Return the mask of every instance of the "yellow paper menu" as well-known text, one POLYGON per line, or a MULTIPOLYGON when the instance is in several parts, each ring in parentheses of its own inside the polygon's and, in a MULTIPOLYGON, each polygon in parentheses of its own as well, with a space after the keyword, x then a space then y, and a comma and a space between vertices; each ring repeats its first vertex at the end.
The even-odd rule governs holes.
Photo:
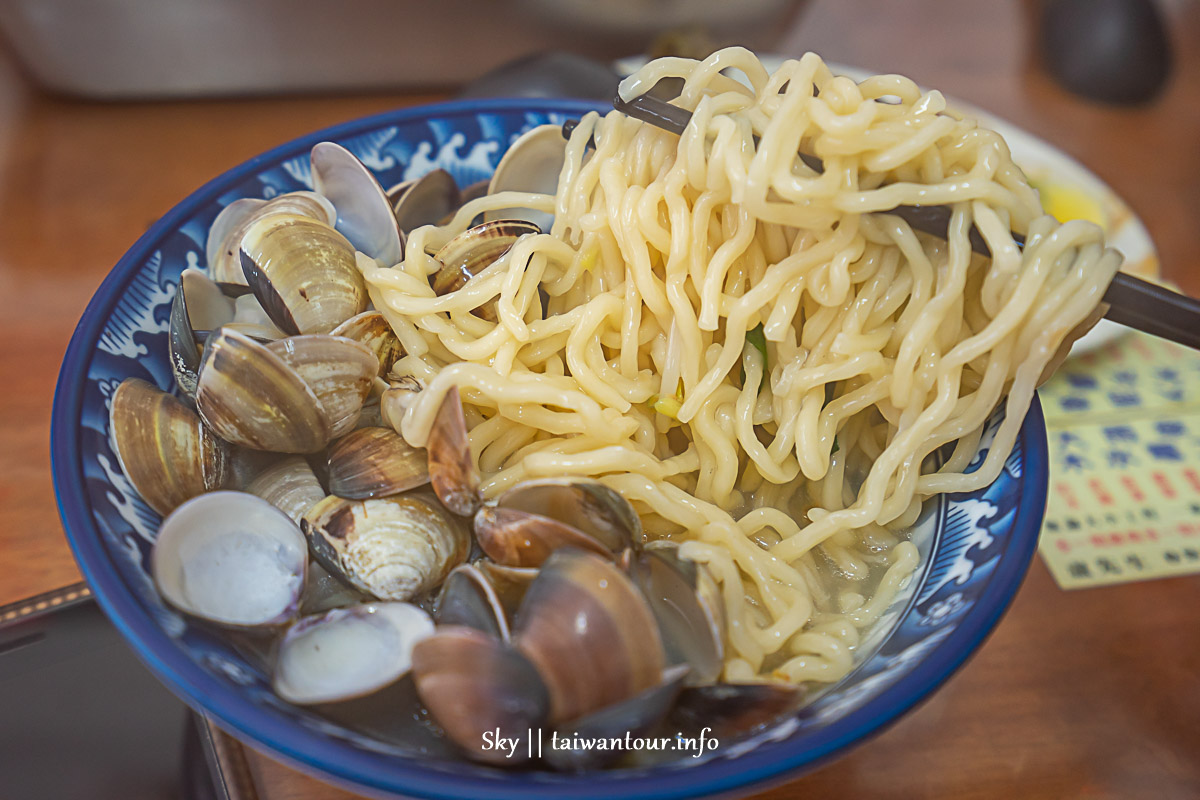
POLYGON ((1132 332, 1098 350, 1069 360, 1040 391, 1048 429, 1050 480, 1047 510, 1038 549, 1061 588, 1071 589, 1200 572, 1200 353, 1145 334, 1132 332))

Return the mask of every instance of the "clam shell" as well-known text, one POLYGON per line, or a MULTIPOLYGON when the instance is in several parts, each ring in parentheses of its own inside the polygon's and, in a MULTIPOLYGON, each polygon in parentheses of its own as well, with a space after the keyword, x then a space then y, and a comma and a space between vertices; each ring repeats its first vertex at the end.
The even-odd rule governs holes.
POLYGON ((235 331, 221 329, 206 342, 198 379, 196 402, 200 416, 217 435, 228 441, 254 449, 288 453, 314 452, 324 447, 332 437, 332 429, 317 395, 292 368, 268 348, 235 331))
POLYGON ((560 521, 519 510, 484 505, 474 516, 474 529, 477 541, 485 554, 498 564, 515 567, 540 567, 554 551, 564 547, 574 547, 592 552, 611 559, 613 553, 587 534, 560 521))
POLYGON ((198 270, 189 268, 183 271, 172 305, 169 323, 169 351, 176 382, 182 392, 189 398, 194 397, 201 353, 195 334, 196 330, 212 330, 235 319, 235 301, 224 294, 218 285, 198 270))
MULTIPOLYGON (((498 165, 489 184, 488 195, 506 191, 514 191, 554 195, 557 191, 558 179, 564 163, 567 140, 563 137, 561 126, 549 124, 535 127, 520 136, 505 153, 498 165)), ((485 212, 485 221, 504 217, 526 220, 536 225, 542 230, 549 231, 553 223, 554 215, 528 208, 511 208, 485 212)))
POLYGON ((122 470, 148 505, 160 514, 166 515, 188 499, 219 488, 225 483, 228 471, 228 454, 226 446, 206 429, 195 412, 174 397, 139 379, 128 378, 117 387, 110 400, 110 428, 115 451, 122 470))
POLYGON ((164 520, 151 552, 151 572, 161 597, 178 609, 209 622, 232 627, 267 627, 281 624, 296 616, 306 575, 307 549, 302 533, 288 517, 263 499, 241 492, 221 491, 198 496, 180 506, 164 520))
POLYGON ((311 149, 310 156, 314 189, 328 199, 337 210, 336 227, 357 249, 389 266, 399 263, 403 258, 403 239, 390 203, 384 191, 368 168, 346 148, 331 142, 320 142, 311 149))
POLYGON ((457 567, 447 576, 437 600, 435 620, 439 625, 458 625, 474 628, 506 642, 510 639, 510 630, 505 609, 490 581, 475 565, 464 564, 457 567))
POLYGON ((465 561, 470 545, 469 535, 445 516, 443 511, 418 498, 403 496, 357 501, 330 496, 309 510, 301 522, 314 556, 328 569, 358 589, 384 600, 407 600, 425 593, 439 585, 454 567, 465 561))
POLYGON ((479 491, 480 479, 471 456, 470 447, 461 401, 457 387, 452 387, 446 394, 432 425, 427 441, 428 469, 432 487, 439 500, 452 512, 461 516, 471 516, 479 509, 482 499, 479 491))
POLYGON ((388 373, 394 363, 403 353, 402 345, 384 316, 379 311, 365 311, 346 320, 331 331, 331 335, 339 336, 355 340, 369 347, 377 356, 379 363, 378 375, 382 377, 388 373))
POLYGON ((429 482, 426 453, 422 450, 412 447, 391 428, 369 427, 355 430, 332 443, 328 450, 328 468, 330 492, 340 497, 351 499, 368 499, 398 494, 429 482))
POLYGON ((268 201, 254 198, 245 198, 233 201, 220 212, 210 227, 206 247, 206 258, 213 281, 229 286, 246 285, 239 253, 240 242, 250 224, 263 216, 274 213, 289 213, 307 216, 330 225, 334 223, 336 215, 332 205, 324 197, 308 191, 297 191, 278 196, 268 201))
POLYGON ((266 347, 297 374, 313 392, 329 425, 331 438, 339 437, 354 429, 363 404, 371 390, 377 368, 377 361, 374 354, 367 346, 349 339, 327 335, 300 335, 272 342, 266 347))
POLYGON ((486 222, 468 229, 451 239, 434 256, 441 265, 433 279, 433 287, 436 294, 443 295, 459 289, 468 281, 496 261, 522 236, 540 233, 541 229, 536 225, 527 221, 507 218, 486 222))
POLYGON ((439 224, 443 218, 452 213, 461 204, 460 193, 452 176, 443 169, 435 169, 420 178, 405 185, 395 187, 397 194, 392 198, 393 210, 400 230, 406 235, 414 229, 423 225, 439 224))
POLYGON ((641 543, 642 533, 640 519, 634 509, 622 495, 598 481, 579 477, 526 480, 517 484, 497 498, 497 508, 518 510, 559 521, 585 533, 613 554, 641 543))
POLYGON ((299 525, 304 513, 325 497, 326 493, 306 460, 298 456, 289 456, 268 467, 246 485, 247 492, 266 500, 286 514, 299 525))
POLYGON ((485 559, 472 562, 492 587, 502 607, 509 618, 514 618, 529 587, 540 571, 536 568, 507 567, 485 559))
POLYGON ((611 562, 593 554, 568 548, 553 553, 527 591, 517 615, 514 639, 519 650, 531 660, 547 685, 551 699, 550 723, 555 724, 579 717, 631 697, 659 683, 666 662, 655 619, 645 601, 629 579, 611 562))
POLYGON ((368 300, 365 284, 356 264, 353 246, 339 233, 324 223, 298 214, 275 213, 259 218, 248 227, 240 243, 240 258, 247 283, 276 327, 288 334, 328 333, 344 321, 366 309, 368 300))
POLYGON ((547 717, 549 706, 547 690, 533 665, 522 655, 491 636, 469 627, 447 626, 418 644, 413 653, 413 675, 418 693, 433 717, 451 739, 472 759, 490 763, 511 763, 529 757, 528 749, 518 748, 511 759, 505 749, 484 748, 484 733, 499 731, 500 736, 525 742, 547 717))
POLYGON ((723 606, 717 597, 709 595, 711 577, 704 566, 681 558, 671 549, 651 549, 633 557, 629 566, 630 575, 648 601, 657 621, 668 663, 673 665, 684 664, 691 668, 689 683, 694 685, 713 683, 720 677, 724 664, 723 606))
POLYGON ((351 608, 335 609, 318 616, 304 618, 290 628, 280 643, 273 685, 278 696, 292 703, 307 704, 344 701, 369 694, 392 684, 409 672, 415 646, 434 633, 433 622, 423 610, 405 603, 372 603, 351 608))

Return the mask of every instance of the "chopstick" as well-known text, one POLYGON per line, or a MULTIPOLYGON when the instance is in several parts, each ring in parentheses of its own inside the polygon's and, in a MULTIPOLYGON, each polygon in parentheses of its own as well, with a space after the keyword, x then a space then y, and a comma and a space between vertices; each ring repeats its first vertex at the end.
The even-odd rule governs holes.
MULTIPOLYGON (((1196 349, 1200 350, 1200 301, 1122 272, 1117 272, 1104 295, 1102 301, 1110 305, 1104 316, 1114 322, 1196 349)), ((635 118, 678 135, 682 134, 691 118, 689 111, 652 96, 644 95, 625 101, 618 97, 612 102, 615 109, 635 118)), ((946 206, 922 206, 902 205, 889 210, 874 213, 889 213, 901 217, 914 229, 946 239, 952 211, 946 206)), ((972 225, 969 235, 972 250, 986 256, 991 256, 990 250, 978 230, 972 225)), ((816 171, 824 171, 820 158, 807 154, 799 153, 801 160, 816 171)), ((1018 245, 1024 245, 1024 237, 1014 232, 1013 236, 1018 245)), ((564 135, 568 135, 570 128, 565 124, 564 135)))

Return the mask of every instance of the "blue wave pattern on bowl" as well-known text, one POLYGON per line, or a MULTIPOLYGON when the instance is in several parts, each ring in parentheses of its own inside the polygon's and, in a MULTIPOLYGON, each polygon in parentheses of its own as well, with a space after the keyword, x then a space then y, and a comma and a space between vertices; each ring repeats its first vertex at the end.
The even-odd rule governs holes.
MULTIPOLYGON (((188 701, 234 731, 290 761, 360 787, 431 797, 623 796, 688 797, 752 786, 820 761, 885 725, 938 685, 978 644, 1008 604, 1032 555, 1045 498, 1045 446, 1040 410, 1036 405, 999 479, 984 491, 943 497, 931 502, 912 533, 922 557, 922 567, 864 639, 860 652, 870 654, 843 682, 822 692, 797 716, 737 742, 727 742, 701 759, 684 757, 669 764, 575 777, 538 772, 511 772, 437 758, 439 747, 418 755, 279 700, 270 689, 268 677, 221 638, 191 624, 161 603, 147 575, 149 549, 159 521, 122 475, 108 438, 108 398, 123 378, 140 377, 167 389, 172 383, 167 351, 167 318, 180 271, 203 265, 207 229, 223 205, 242 197, 268 197, 311 186, 307 149, 326 138, 341 142, 368 165, 386 187, 441 166, 463 186, 488 177, 513 139, 534 125, 560 123, 592 107, 565 101, 476 101, 395 112, 330 129, 283 146, 221 176, 180 204, 133 247, 93 299, 69 349, 54 406, 54 471, 64 520, 79 562, 104 607, 158 676, 188 701)), ((986 437, 973 466, 980 464, 990 440, 986 437)))

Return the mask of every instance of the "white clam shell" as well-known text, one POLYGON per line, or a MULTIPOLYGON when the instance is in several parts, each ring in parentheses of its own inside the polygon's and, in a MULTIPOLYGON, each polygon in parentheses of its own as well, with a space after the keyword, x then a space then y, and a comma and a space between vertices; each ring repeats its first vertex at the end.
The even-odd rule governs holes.
POLYGON ((296 616, 305 579, 308 553, 303 534, 290 518, 266 501, 253 495, 234 491, 216 491, 191 499, 169 515, 161 527, 151 555, 151 572, 161 596, 174 607, 199 618, 225 626, 248 627, 279 625, 296 616))
POLYGON ((411 668, 413 647, 434 633, 434 623, 426 612, 408 603, 383 602, 333 610, 319 616, 307 617, 290 628, 281 642, 273 682, 275 690, 283 699, 300 705, 341 701, 368 694, 389 685, 405 675, 411 668))

